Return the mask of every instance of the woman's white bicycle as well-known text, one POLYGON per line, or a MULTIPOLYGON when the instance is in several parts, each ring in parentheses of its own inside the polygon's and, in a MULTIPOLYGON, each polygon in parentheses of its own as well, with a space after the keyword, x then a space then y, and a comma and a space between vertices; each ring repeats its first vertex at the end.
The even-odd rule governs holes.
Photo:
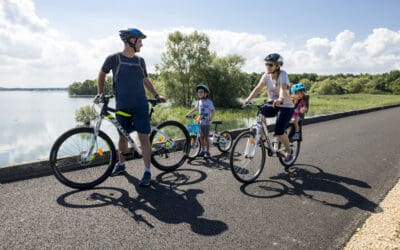
POLYGON ((290 146, 292 150, 292 158, 286 161, 284 153, 285 149, 284 145, 280 142, 270 139, 266 125, 262 122, 263 118, 261 111, 264 106, 273 106, 272 104, 266 103, 259 105, 249 103, 248 106, 256 106, 258 109, 256 122, 247 130, 238 135, 233 145, 230 155, 230 166, 234 177, 239 181, 245 183, 250 183, 255 181, 261 173, 265 165, 266 158, 266 154, 271 157, 278 157, 280 162, 283 166, 288 167, 294 164, 299 154, 300 150, 301 140, 290 140, 295 131, 293 124, 289 124, 286 129, 285 133, 289 136, 290 146))

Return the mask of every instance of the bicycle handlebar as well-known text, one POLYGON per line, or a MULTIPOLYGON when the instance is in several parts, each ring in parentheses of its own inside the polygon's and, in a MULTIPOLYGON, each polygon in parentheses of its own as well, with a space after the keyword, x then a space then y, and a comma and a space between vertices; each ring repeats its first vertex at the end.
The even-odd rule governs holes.
POLYGON ((188 119, 193 119, 197 116, 193 114, 189 115, 184 116, 188 119))
POLYGON ((247 102, 241 107, 244 108, 248 106, 255 106, 259 109, 262 109, 264 107, 276 107, 278 106, 274 104, 271 102, 266 102, 265 100, 263 104, 257 104, 253 102, 249 101, 250 102, 247 102))
MULTIPOLYGON (((100 95, 96 95, 93 101, 93 103, 98 104, 104 103, 108 103, 109 100, 115 96, 113 95, 106 95, 102 94, 100 95)), ((162 102, 162 100, 157 98, 158 99, 147 99, 147 100, 152 106, 156 106, 157 104, 162 102)))

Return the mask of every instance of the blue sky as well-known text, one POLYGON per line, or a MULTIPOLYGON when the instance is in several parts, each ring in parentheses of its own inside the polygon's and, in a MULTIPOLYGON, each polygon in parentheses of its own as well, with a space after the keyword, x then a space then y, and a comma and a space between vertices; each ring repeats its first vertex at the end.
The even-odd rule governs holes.
POLYGON ((279 1, 261 0, 168 0, 125 1, 119 0, 112 1, 106 0, 65 1, 41 0, 35 0, 38 15, 47 18, 55 27, 67 31, 78 38, 88 37, 88 31, 95 31, 99 36, 107 35, 109 31, 122 27, 134 25, 143 29, 159 30, 171 27, 192 27, 196 29, 207 29, 228 30, 238 32, 260 33, 270 37, 284 37, 288 39, 301 40, 310 37, 320 36, 332 39, 340 32, 346 29, 354 31, 361 38, 365 37, 375 28, 385 27, 394 30, 398 30, 400 22, 399 14, 400 6, 400 1, 394 0, 373 1, 369 0, 337 0, 333 1, 321 0, 283 0, 279 1))
POLYGON ((243 70, 249 72, 259 72, 264 70, 262 60, 266 53, 279 52, 284 56, 286 70, 290 73, 314 72, 320 74, 349 73, 381 73, 400 68, 400 16, 397 12, 400 8, 400 1, 392 0, 374 1, 348 0, 324 1, 311 0, 251 1, 172 0, 168 1, 154 0, 141 1, 121 0, 108 1, 104 0, 52 0, 1 0, 0 5, 0 60, 4 62, 0 67, 0 86, 66 86, 72 82, 95 78, 104 59, 108 54, 121 50, 122 45, 118 37, 118 30, 127 27, 139 27, 148 35, 141 53, 147 63, 149 71, 154 71, 154 65, 160 63, 160 57, 165 48, 166 37, 171 32, 177 30, 187 33, 197 30, 209 36, 211 42, 210 49, 222 56, 234 53, 242 56, 247 60, 243 70))

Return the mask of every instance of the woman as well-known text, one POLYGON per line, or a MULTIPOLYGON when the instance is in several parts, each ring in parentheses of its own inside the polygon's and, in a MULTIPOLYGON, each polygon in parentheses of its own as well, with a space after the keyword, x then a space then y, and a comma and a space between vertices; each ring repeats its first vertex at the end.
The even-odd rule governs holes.
POLYGON ((246 99, 243 105, 246 105, 251 99, 259 94, 265 86, 267 88, 269 103, 273 103, 273 107, 269 106, 264 107, 261 112, 266 117, 276 117, 275 130, 275 135, 284 146, 286 151, 284 154, 285 156, 285 161, 290 161, 292 158, 292 150, 290 149, 288 136, 285 132, 285 129, 292 117, 294 110, 294 106, 290 96, 290 84, 288 74, 283 70, 281 68, 283 64, 283 60, 282 56, 276 53, 273 53, 266 56, 264 59, 267 69, 257 85, 246 99))

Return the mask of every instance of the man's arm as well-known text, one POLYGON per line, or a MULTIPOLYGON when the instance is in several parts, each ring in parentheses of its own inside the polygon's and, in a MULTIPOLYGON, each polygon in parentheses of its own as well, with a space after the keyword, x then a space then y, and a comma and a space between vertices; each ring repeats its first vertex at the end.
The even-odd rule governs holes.
POLYGON ((98 78, 98 87, 97 85, 98 90, 98 94, 102 94, 104 90, 104 86, 106 75, 106 73, 101 70, 99 73, 98 78))

